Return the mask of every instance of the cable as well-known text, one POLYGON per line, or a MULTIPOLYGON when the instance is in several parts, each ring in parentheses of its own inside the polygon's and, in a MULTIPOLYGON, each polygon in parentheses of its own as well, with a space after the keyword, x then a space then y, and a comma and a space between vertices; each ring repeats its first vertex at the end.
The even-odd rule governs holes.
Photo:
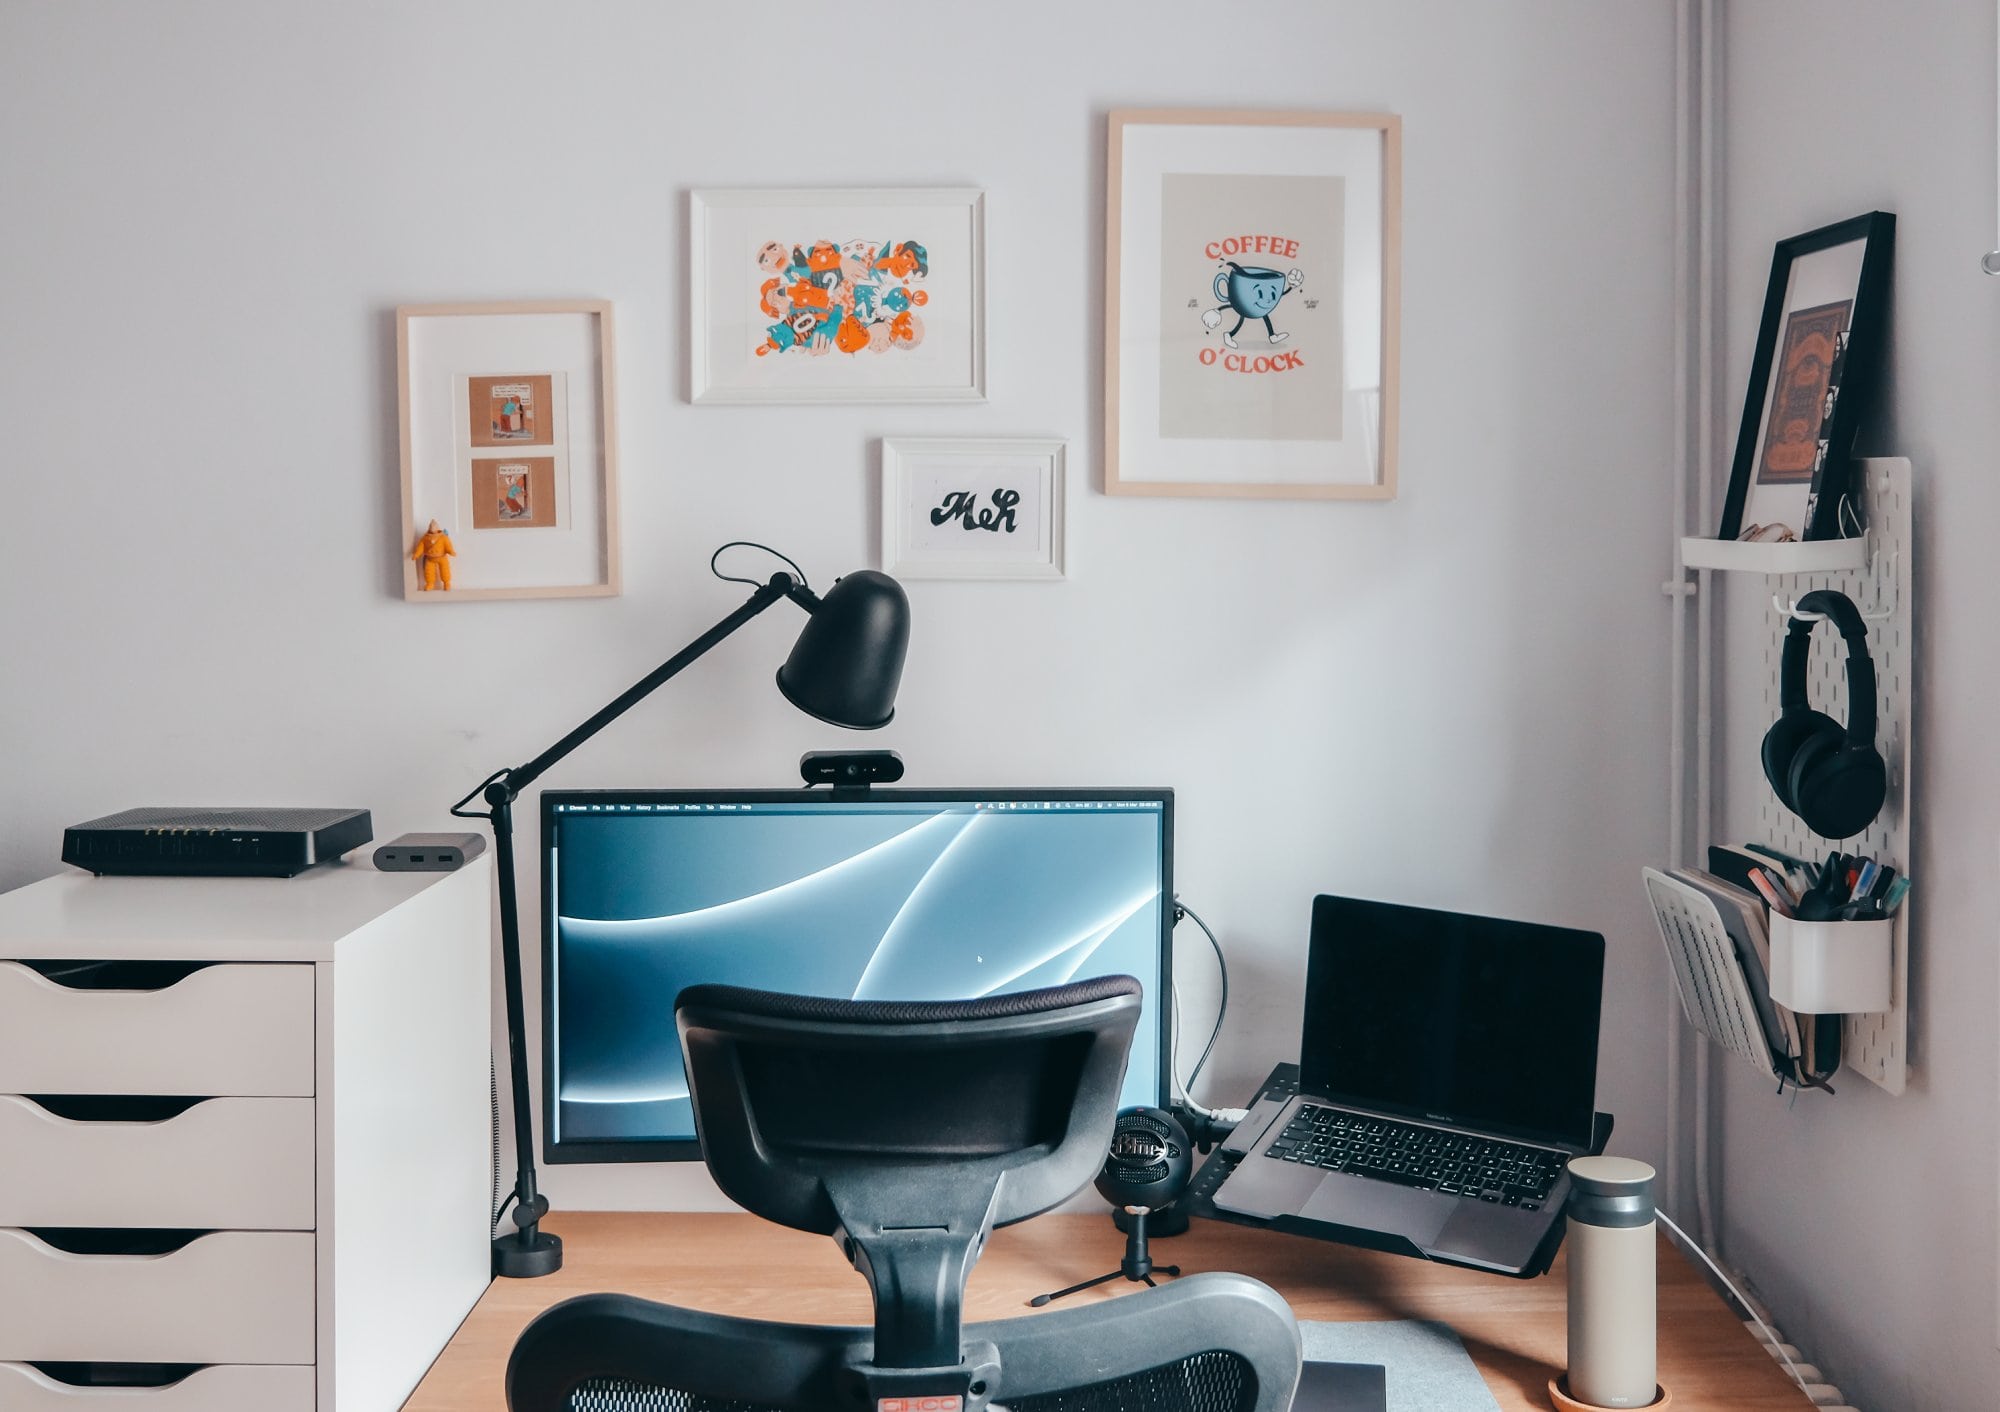
POLYGON ((802 588, 809 589, 809 585, 802 569, 789 557, 769 546, 753 541, 730 541, 719 547, 711 557, 710 568, 712 574, 723 581, 747 584, 753 587, 763 587, 761 581, 722 573, 716 566, 722 554, 728 549, 734 547, 746 547, 763 550, 786 563, 792 570, 802 588))
POLYGON ((1743 1294, 1709 1255, 1663 1212, 1655 1210, 1656 1217, 1689 1249, 1698 1255, 1769 1338, 1772 1347, 1785 1364, 1796 1384, 1802 1388, 1806 1386, 1806 1381, 1789 1355, 1785 1353, 1782 1341, 1764 1320, 1755 1307, 1743 1294))
POLYGON ((1212 1053, 1226 1016, 1229 996, 1229 985, 1226 959, 1214 932, 1202 918, 1175 895, 1173 902, 1173 921, 1176 926, 1183 916, 1193 919, 1209 941, 1218 962, 1220 996, 1217 1013, 1207 1043, 1184 1084, 1177 1073, 1181 1009, 1177 982, 1171 988, 1172 1010, 1170 1032, 1170 1078, 1183 1103, 1193 1112, 1204 1118, 1214 1119, 1218 1114, 1197 1103, 1190 1090, 1212 1053))

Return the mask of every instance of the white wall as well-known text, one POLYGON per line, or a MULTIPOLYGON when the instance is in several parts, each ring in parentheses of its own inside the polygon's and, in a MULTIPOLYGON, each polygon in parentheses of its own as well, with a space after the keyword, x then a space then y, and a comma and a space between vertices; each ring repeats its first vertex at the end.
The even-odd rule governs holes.
MULTIPOLYGON (((1611 938, 1601 1103, 1618 1113, 1621 1151, 1660 1155, 1665 969, 1636 878, 1664 849, 1671 287, 1672 20, 1668 6, 1384 0, 1234 10, 1190 3, 946 6, 113 3, 0 0, 0 384, 7 410, 0 591, 9 607, 0 702, 6 780, 0 884, 54 872, 62 825, 137 803, 333 803, 371 806, 378 836, 445 825, 444 807, 493 769, 527 759, 740 600, 703 567, 725 538, 768 539, 822 580, 874 559, 873 439, 885 433, 1060 433, 1072 442, 1071 580, 1059 585, 916 584, 915 639, 897 724, 883 735, 922 785, 1167 783, 1179 788, 1178 886, 1230 946, 1237 997, 1206 1096, 1230 1102, 1294 1047, 1311 895, 1337 890, 1595 927, 1611 938), (1391 109, 1406 119, 1402 495, 1387 506, 1106 499, 1099 492, 1104 111, 1119 104, 1391 109), (618 305, 626 594, 613 601, 409 607, 400 601, 392 310, 399 302, 598 295, 618 305), (693 408, 685 403, 685 192, 700 185, 977 183, 990 203, 990 403, 973 408, 693 408), (498 148, 539 177, 532 200, 498 191, 488 158, 498 148)), ((557 769, 549 785, 787 785, 802 750, 842 743, 786 706, 768 680, 796 627, 774 612, 557 769)), ((555 1171, 559 1205, 640 1205, 704 1200, 695 1171, 555 1171)), ((1206 947, 1182 937, 1200 1036, 1206 947)))
MULTIPOLYGON (((1723 1204, 1726 1249, 1771 1303, 1783 1327, 1865 1412, 1968 1412, 1995 1407, 2000 1361, 1996 1346, 1996 926, 1992 910, 2000 755, 1993 747, 1991 698, 2000 681, 1991 599, 1993 527, 2000 519, 1993 447, 2000 443, 2000 283, 1978 269, 1995 236, 1995 12, 1991 0, 1935 0, 1893 8, 1860 0, 1764 0, 1729 7, 1726 40, 1727 407, 1731 443, 1775 241, 1874 208, 1897 213, 1890 383, 1886 421, 1863 432, 1865 450, 1912 457, 1916 482, 1915 851, 1911 972, 1913 1081, 1899 1098, 1848 1074, 1836 1094, 1778 1100, 1743 1065, 1725 1064, 1723 1204)), ((1764 790, 1755 750, 1768 721, 1757 717, 1758 585, 1745 583, 1729 602, 1728 691, 1729 825, 1745 837, 1764 790)))

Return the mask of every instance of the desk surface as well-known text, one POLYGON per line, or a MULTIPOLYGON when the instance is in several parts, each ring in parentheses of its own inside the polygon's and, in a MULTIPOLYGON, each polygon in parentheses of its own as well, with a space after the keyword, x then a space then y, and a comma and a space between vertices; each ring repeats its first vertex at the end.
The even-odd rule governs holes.
MULTIPOLYGON (((735 1315, 863 1325, 872 1321, 865 1285, 826 1238, 790 1232, 746 1215, 689 1213, 564 1213, 545 1223, 565 1240, 565 1267, 545 1279, 495 1281, 410 1399, 404 1412, 504 1412, 502 1374, 516 1336, 539 1310, 580 1293, 613 1291, 735 1315)), ((1457 1331, 1504 1412, 1547 1412, 1546 1381, 1563 1369, 1567 1337, 1564 1262, 1542 1280, 1518 1281, 1235 1226, 1198 1220, 1188 1234, 1153 1243, 1154 1260, 1196 1270, 1234 1270, 1262 1279, 1286 1297, 1301 1320, 1440 1319, 1457 1331)), ((1796 1412, 1811 1405, 1684 1258, 1663 1239, 1660 1252, 1659 1370, 1679 1412, 1796 1412)), ((1029 1314, 1026 1299, 1117 1267, 1124 1241, 1106 1216, 1055 1214, 997 1232, 970 1280, 967 1318, 974 1321, 1029 1314)), ((1115 1298, 1136 1287, 1120 1281, 1072 1298, 1115 1298)))

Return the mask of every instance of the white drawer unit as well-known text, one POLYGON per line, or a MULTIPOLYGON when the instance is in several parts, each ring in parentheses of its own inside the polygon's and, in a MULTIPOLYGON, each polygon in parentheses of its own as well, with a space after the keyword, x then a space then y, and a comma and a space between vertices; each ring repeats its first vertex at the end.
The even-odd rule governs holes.
POLYGON ((88 1386, 62 1381, 29 1364, 0 1362, 0 1408, 10 1412, 313 1412, 315 1401, 313 1370, 310 1366, 207 1366, 157 1382, 130 1386, 88 1386))
POLYGON ((323 865, 291 879, 100 878, 71 873, 0 896, 0 1412, 395 1412, 488 1283, 492 1142, 489 1087, 490 860, 481 858, 457 872, 382 874, 360 864, 323 865))

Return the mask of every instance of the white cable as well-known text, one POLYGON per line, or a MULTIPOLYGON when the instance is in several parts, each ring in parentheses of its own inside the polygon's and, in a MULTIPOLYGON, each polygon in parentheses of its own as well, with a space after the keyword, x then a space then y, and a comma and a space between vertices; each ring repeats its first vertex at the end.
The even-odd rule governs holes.
MULTIPOLYGON (((1170 1034, 1169 1071, 1171 1090, 1190 1111, 1208 1120, 1228 1120, 1232 1112, 1239 1121, 1245 1110, 1211 1110, 1196 1101, 1179 1076, 1178 1063, 1180 1036, 1180 997, 1177 980, 1170 983, 1170 1034)), ((1190 1078, 1190 1083, 1198 1076, 1219 1036, 1228 1001, 1228 984, 1226 964, 1219 942, 1207 923, 1176 896, 1170 902, 1176 913, 1193 919, 1208 939, 1216 957, 1220 980, 1220 998, 1216 1020, 1202 1057, 1190 1078)))
POLYGON ((1795 1382, 1802 1388, 1806 1385, 1806 1381, 1776 1333, 1765 1321, 1754 1305, 1748 1300, 1715 1261, 1669 1217, 1656 1209, 1656 1217, 1689 1249, 1699 1256, 1708 1267, 1725 1286, 1768 1337, 1770 1346, 1784 1362, 1795 1382))
MULTIPOLYGON (((2000 274, 2000 248, 1996 248, 1981 259, 1981 268, 1990 275, 2000 274)), ((1996 156, 2000 159, 2000 120, 1996 120, 1996 156)), ((1996 5, 1996 16, 2000 18, 2000 5, 1996 5)), ((1996 71, 2000 71, 2000 64, 1996 64, 1996 71)), ((2000 208, 1996 208, 1996 214, 2000 216, 2000 208)))

